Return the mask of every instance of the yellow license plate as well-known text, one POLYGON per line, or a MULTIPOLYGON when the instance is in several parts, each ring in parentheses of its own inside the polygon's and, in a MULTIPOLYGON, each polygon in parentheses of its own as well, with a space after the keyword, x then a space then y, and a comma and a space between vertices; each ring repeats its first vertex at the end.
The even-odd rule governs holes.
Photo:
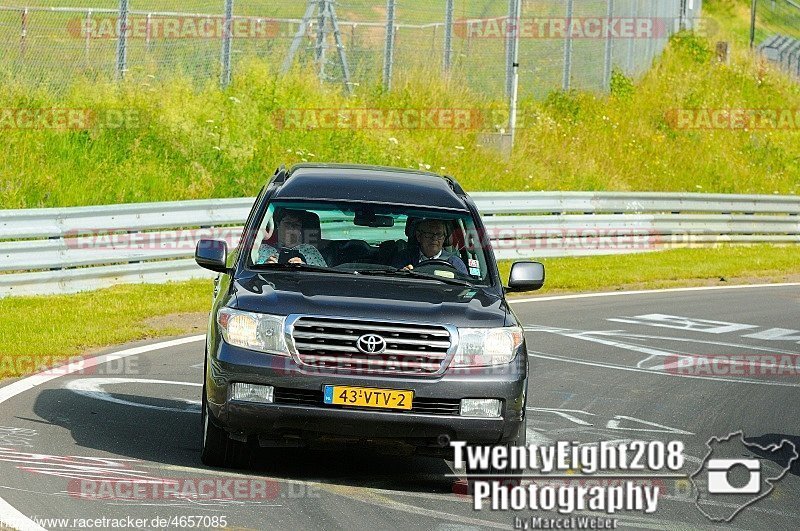
POLYGON ((408 410, 412 409, 413 391, 355 387, 325 385, 324 390, 324 404, 392 409, 408 410))

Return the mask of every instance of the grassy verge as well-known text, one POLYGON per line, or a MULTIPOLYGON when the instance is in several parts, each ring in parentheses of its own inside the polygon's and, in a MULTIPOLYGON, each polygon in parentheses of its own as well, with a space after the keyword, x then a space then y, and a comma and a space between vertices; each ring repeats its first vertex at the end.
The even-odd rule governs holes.
POLYGON ((616 74, 611 95, 555 92, 541 102, 528 97, 522 101, 517 148, 510 160, 479 147, 479 132, 504 124, 505 102, 489 100, 470 90, 462 79, 446 83, 437 76, 418 75, 416 82, 398 82, 391 93, 363 85, 354 98, 343 97, 338 86, 321 85, 311 71, 285 77, 255 59, 242 67, 229 91, 220 91, 213 83, 200 91, 183 79, 130 81, 119 86, 77 80, 71 90, 60 95, 4 78, 0 79, 0 109, 91 109, 99 120, 75 129, 3 129, 4 149, 0 151, 0 208, 21 208, 244 196, 253 196, 278 164, 305 161, 355 162, 430 169, 454 175, 469 190, 612 190, 790 194, 800 192, 800 147, 796 130, 689 130, 676 128, 673 118, 677 109, 800 109, 800 86, 778 71, 753 61, 749 54, 737 53, 731 65, 716 65, 709 39, 683 34, 674 38, 663 56, 646 75, 635 83, 616 74), (320 128, 305 120, 286 122, 287 111, 352 109, 415 110, 448 109, 467 110, 487 119, 480 128, 320 128))
MULTIPOLYGON (((177 284, 120 286, 98 291, 67 296, 13 298, 0 300, 0 378, 16 376, 32 371, 30 363, 43 364, 85 353, 100 347, 136 340, 203 331, 203 316, 199 315, 189 321, 200 329, 193 328, 181 314, 207 312, 210 304, 211 284, 206 280, 177 284)), ((714 284, 786 281, 800 279, 800 247, 753 246, 749 247, 723 247, 715 249, 679 249, 655 253, 607 257, 560 258, 544 260, 548 271, 547 287, 538 294, 640 289, 714 284)), ((502 277, 507 278, 510 262, 502 262, 502 277)))

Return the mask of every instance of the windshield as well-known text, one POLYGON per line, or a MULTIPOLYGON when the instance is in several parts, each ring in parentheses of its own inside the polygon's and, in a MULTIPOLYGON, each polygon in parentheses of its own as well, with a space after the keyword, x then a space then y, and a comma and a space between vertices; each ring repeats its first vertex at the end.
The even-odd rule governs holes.
POLYGON ((471 214, 361 203, 351 204, 316 202, 286 202, 276 201, 271 203, 259 223, 252 245, 243 251, 247 254, 249 268, 266 269, 289 269, 340 272, 376 275, 399 275, 411 277, 431 277, 437 280, 459 283, 490 283, 487 256, 471 214))

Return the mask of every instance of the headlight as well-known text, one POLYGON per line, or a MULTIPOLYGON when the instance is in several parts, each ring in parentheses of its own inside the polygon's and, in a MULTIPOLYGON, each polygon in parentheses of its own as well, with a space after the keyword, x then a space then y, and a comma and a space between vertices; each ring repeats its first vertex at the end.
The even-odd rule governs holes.
POLYGON ((507 364, 513 360, 516 351, 523 342, 524 336, 522 328, 518 327, 505 327, 501 328, 459 328, 459 343, 451 367, 474 367, 491 366, 507 364))
POLYGON ((262 352, 285 356, 289 355, 284 336, 284 326, 286 318, 272 315, 247 312, 222 307, 217 314, 217 322, 225 341, 231 345, 262 352))

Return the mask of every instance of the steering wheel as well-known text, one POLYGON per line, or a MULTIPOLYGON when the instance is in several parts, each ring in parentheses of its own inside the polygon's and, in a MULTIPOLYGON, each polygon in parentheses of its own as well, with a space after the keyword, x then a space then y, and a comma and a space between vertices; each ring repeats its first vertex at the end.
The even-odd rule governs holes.
POLYGON ((420 262, 417 266, 417 268, 431 266, 445 266, 454 270, 458 272, 458 268, 449 262, 445 260, 441 259, 428 259, 420 262))

